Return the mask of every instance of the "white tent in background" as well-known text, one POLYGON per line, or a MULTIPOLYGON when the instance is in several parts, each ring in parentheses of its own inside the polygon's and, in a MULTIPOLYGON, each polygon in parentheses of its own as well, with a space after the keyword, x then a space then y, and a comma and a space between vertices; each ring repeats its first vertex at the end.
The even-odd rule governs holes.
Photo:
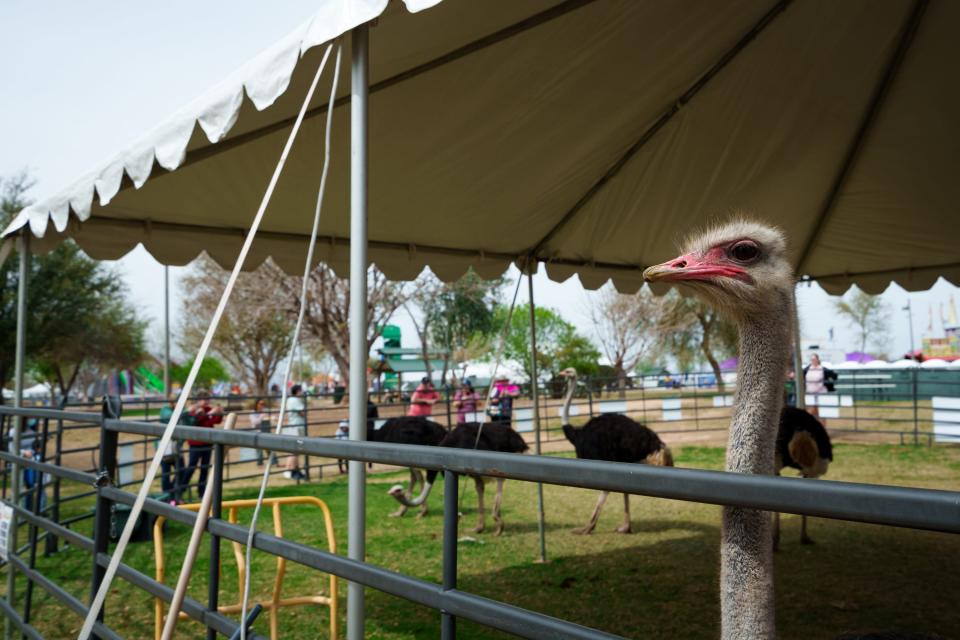
POLYGON ((920 365, 921 368, 930 369, 936 369, 948 367, 951 364, 947 361, 942 359, 933 358, 935 359, 924 360, 920 365))
POLYGON ((862 365, 855 361, 845 361, 835 365, 831 365, 827 367, 838 371, 861 369, 866 368, 873 364, 877 361, 872 361, 866 366, 862 365))
POLYGON ((24 389, 23 394, 24 398, 36 400, 39 399, 51 399, 52 388, 49 384, 43 383, 38 384, 24 389))
POLYGON ((892 368, 906 369, 909 368, 916 368, 920 366, 915 360, 909 359, 902 359, 891 363, 888 365, 892 368))
POLYGON ((960 368, 960 359, 956 359, 958 360, 954 360, 948 364, 951 367, 960 368))

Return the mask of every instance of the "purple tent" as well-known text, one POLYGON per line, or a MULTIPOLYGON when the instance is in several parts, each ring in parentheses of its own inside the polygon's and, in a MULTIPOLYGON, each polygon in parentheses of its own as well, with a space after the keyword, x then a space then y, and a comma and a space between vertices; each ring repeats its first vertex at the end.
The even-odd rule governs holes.
POLYGON ((846 354, 846 361, 849 362, 865 363, 874 361, 876 358, 869 354, 862 352, 851 352, 846 354))
POLYGON ((736 371, 738 363, 738 358, 733 357, 723 361, 719 363, 720 371, 736 371))

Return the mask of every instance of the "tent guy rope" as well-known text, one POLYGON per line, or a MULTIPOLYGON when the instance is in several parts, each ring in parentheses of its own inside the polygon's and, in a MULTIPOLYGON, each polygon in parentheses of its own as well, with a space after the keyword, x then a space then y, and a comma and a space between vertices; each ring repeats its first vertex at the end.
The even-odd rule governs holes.
MULTIPOLYGON (((312 266, 330 161, 331 132, 334 109, 328 107, 325 132, 324 161, 314 216, 311 236, 304 268, 299 311, 292 337, 284 374, 279 415, 274 433, 281 433, 288 394, 288 386, 292 372, 295 352, 297 348, 305 312, 309 277, 312 266)), ((245 558, 248 569, 245 573, 241 603, 241 622, 246 620, 251 585, 253 540, 264 497, 269 480, 274 456, 267 456, 257 500, 246 539, 245 558)), ((338 84, 342 49, 342 45, 338 44, 332 83, 328 105, 333 105, 338 84)), ((246 623, 241 623, 240 640, 246 640, 246 623)))
POLYGON ((197 376, 202 362, 207 353, 228 301, 260 225, 315 91, 333 45, 327 47, 301 108, 250 228, 211 321, 177 401, 172 415, 156 448, 156 452, 149 466, 121 535, 101 583, 91 604, 77 640, 88 640, 101 611, 106 597, 143 508, 147 495, 159 469, 161 459, 171 440, 197 376))

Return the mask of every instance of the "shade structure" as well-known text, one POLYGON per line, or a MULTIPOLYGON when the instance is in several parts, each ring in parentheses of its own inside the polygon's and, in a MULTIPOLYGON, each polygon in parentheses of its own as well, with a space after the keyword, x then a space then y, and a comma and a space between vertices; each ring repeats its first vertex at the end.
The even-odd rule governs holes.
MULTIPOLYGON (((232 264, 326 42, 370 19, 370 125, 369 258, 392 279, 412 279, 426 266, 448 281, 472 267, 485 277, 502 273, 512 261, 541 260, 555 281, 578 274, 585 287, 596 288, 610 279, 624 292, 640 287, 642 268, 673 256, 677 240, 696 227, 739 211, 784 228, 798 272, 816 279, 832 294, 855 284, 876 293, 893 280, 909 290, 929 288, 939 275, 960 283, 960 180, 960 85, 952 81, 960 55, 960 4, 948 0, 916 1, 747 0, 663 2, 655 0, 509 0, 379 1, 322 0, 317 13, 292 33, 120 153, 64 189, 22 211, 5 233, 30 225, 40 252, 70 235, 94 258, 117 259, 140 243, 163 264, 185 264, 204 250, 224 266, 232 264)), ((320 168, 325 98, 317 98, 281 179, 246 268, 270 257, 293 273, 304 259, 320 168)), ((348 88, 336 103, 333 160, 318 257, 346 276, 349 232, 348 88)))

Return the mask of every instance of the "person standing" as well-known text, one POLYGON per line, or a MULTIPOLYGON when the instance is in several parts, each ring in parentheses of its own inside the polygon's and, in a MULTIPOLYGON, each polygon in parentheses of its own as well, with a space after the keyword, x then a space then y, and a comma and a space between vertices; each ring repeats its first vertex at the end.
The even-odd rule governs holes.
MULTIPOLYGON (((255 403, 253 411, 249 415, 251 430, 263 433, 271 433, 271 422, 269 416, 266 412, 266 403, 264 399, 258 399, 255 403)), ((264 459, 264 450, 256 448, 257 460, 257 465, 262 467, 264 459)))
MULTIPOLYGON (((296 384, 291 387, 285 406, 285 425, 281 429, 281 434, 300 437, 304 437, 306 433, 306 403, 303 393, 303 389, 300 384, 296 384)), ((284 477, 290 479, 305 480, 306 476, 299 469, 299 456, 295 453, 290 455, 286 458, 284 477)))
POLYGON ((467 415, 473 417, 477 410, 478 406, 478 396, 469 380, 464 380, 454 397, 455 405, 457 412, 457 424, 462 424, 467 422, 467 415))
MULTIPOLYGON (((343 441, 349 440, 349 420, 341 420, 339 423, 338 428, 335 434, 335 439, 343 441)), ((342 474, 348 472, 348 461, 345 459, 337 459, 338 468, 338 472, 342 474)))
POLYGON ((822 366, 819 356, 817 354, 813 354, 809 365, 804 369, 805 387, 807 394, 813 394, 814 398, 814 402, 806 409, 813 415, 819 419, 821 423, 825 425, 825 421, 819 418, 819 413, 820 395, 833 391, 833 382, 837 376, 832 370, 822 366))
MULTIPOLYGON (((176 504, 182 500, 180 480, 184 473, 184 469, 179 440, 172 439, 165 450, 161 459, 161 490, 168 495, 171 503, 176 504)), ((166 425, 172 416, 174 411, 175 398, 170 394, 167 404, 160 409, 159 416, 160 423, 166 425)), ((184 425, 186 416, 182 416, 178 424, 184 425)), ((159 445, 159 439, 155 441, 155 446, 159 445)))
MULTIPOLYGON (((188 464, 184 472, 184 477, 181 483, 181 490, 187 490, 195 470, 199 469, 198 486, 198 495, 202 497, 205 490, 212 452, 212 445, 207 442, 192 440, 188 440, 189 447, 188 464)), ((203 394, 195 405, 188 412, 193 421, 193 426, 211 428, 223 421, 223 409, 218 405, 211 405, 209 394, 203 394)))
POLYGON ((432 415, 433 405, 440 400, 440 396, 434 387, 430 377, 424 376, 411 397, 408 413, 409 416, 417 416, 428 417, 432 415))
POLYGON ((490 400, 491 406, 491 414, 495 422, 499 422, 508 426, 512 426, 512 414, 513 402, 519 395, 519 387, 511 383, 507 377, 501 377, 496 380, 494 392, 490 400))

